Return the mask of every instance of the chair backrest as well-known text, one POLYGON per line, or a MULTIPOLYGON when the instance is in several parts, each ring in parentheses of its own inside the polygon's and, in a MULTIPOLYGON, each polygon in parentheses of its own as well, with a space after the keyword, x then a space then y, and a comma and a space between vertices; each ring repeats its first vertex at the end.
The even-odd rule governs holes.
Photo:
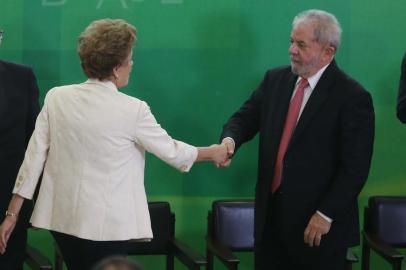
POLYGON ((169 243, 174 237, 175 216, 171 211, 170 206, 168 202, 149 202, 148 204, 151 221, 151 225, 153 233, 153 238, 151 242, 131 242, 129 245, 129 254, 133 255, 137 255, 160 254, 166 254, 168 251, 169 243))
POLYGON ((212 231, 213 236, 221 243, 232 250, 237 251, 248 251, 253 250, 254 246, 254 200, 218 200, 213 202, 212 207, 212 220, 213 224, 212 231))
POLYGON ((366 210, 364 229, 367 231, 378 236, 385 242, 391 245, 402 247, 406 247, 406 197, 394 196, 373 196, 369 198, 368 207, 366 210))

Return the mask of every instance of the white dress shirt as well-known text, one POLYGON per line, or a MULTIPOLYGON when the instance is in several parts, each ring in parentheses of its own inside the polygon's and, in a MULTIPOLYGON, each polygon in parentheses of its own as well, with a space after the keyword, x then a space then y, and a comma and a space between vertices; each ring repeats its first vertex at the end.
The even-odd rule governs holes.
POLYGON ((146 239, 153 238, 144 184, 145 151, 151 152, 172 166, 182 171, 189 171, 197 157, 197 151, 195 147, 173 139, 158 124, 146 103, 138 99, 119 92, 114 84, 108 81, 89 80, 84 83, 53 88, 47 94, 33 134, 26 152, 24 161, 20 169, 13 192, 31 200, 42 171, 43 176, 39 194, 31 219, 33 226, 77 236, 84 239, 109 241, 113 240, 146 239))
MULTIPOLYGON (((304 94, 302 103, 297 121, 299 121, 301 115, 313 91, 322 75, 329 64, 328 64, 324 66, 319 70, 319 71, 312 76, 307 79, 309 84, 304 90, 304 94)), ((298 88, 299 82, 303 79, 300 77, 297 78, 295 89, 291 98, 292 100, 298 88)))

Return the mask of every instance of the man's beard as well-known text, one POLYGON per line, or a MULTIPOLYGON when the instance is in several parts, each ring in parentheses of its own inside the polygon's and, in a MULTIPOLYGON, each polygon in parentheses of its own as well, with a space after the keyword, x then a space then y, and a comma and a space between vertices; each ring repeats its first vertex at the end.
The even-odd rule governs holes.
POLYGON ((315 57, 312 61, 306 64, 296 64, 295 66, 291 60, 291 67, 292 73, 293 73, 301 77, 305 76, 308 77, 309 73, 316 67, 318 62, 319 62, 319 57, 315 57))

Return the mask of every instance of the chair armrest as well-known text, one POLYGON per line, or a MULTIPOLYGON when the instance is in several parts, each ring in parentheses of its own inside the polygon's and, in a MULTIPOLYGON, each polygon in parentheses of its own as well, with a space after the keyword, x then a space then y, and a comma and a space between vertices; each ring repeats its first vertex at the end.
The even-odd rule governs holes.
POLYGON ((174 256, 176 257, 185 265, 190 269, 196 269, 197 265, 198 267, 202 266, 206 266, 207 262, 205 258, 196 252, 194 251, 188 246, 182 242, 176 239, 175 239, 171 241, 170 241, 172 248, 174 256))
POLYGON ((26 263, 34 270, 52 270, 53 268, 52 264, 51 263, 48 258, 39 253, 39 251, 28 245, 27 245, 25 257, 25 263, 26 263))
POLYGON ((223 263, 228 264, 238 264, 240 261, 230 250, 220 243, 211 239, 207 239, 207 249, 209 250, 220 259, 223 263))
POLYGON ((349 248, 347 249, 346 260, 347 262, 354 263, 358 262, 359 260, 356 254, 349 248))
POLYGON ((391 263, 399 262, 405 257, 394 248, 384 242, 378 237, 376 235, 372 235, 364 232, 364 238, 366 242, 367 246, 368 246, 380 255, 386 260, 391 263))

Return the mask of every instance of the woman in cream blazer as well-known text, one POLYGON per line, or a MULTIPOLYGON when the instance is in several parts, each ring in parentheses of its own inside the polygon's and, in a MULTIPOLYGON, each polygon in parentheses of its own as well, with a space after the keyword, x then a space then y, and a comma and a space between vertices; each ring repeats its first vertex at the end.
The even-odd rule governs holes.
POLYGON ((117 89, 127 85, 132 66, 132 48, 136 32, 133 26, 122 20, 105 19, 91 23, 80 36, 78 50, 83 70, 89 79, 83 83, 52 88, 47 94, 16 181, 11 202, 0 230, 0 252, 4 252, 7 241, 14 227, 23 200, 32 198, 40 176, 43 171, 42 182, 31 220, 33 226, 50 230, 59 246, 69 269, 89 269, 94 263, 107 256, 126 253, 126 242, 131 239, 149 239, 153 237, 144 185, 145 151, 151 152, 167 163, 184 172, 188 172, 195 161, 208 160, 220 163, 226 159, 227 152, 225 146, 220 145, 198 148, 173 139, 167 133, 156 121, 147 104, 139 99, 120 93, 117 89))

